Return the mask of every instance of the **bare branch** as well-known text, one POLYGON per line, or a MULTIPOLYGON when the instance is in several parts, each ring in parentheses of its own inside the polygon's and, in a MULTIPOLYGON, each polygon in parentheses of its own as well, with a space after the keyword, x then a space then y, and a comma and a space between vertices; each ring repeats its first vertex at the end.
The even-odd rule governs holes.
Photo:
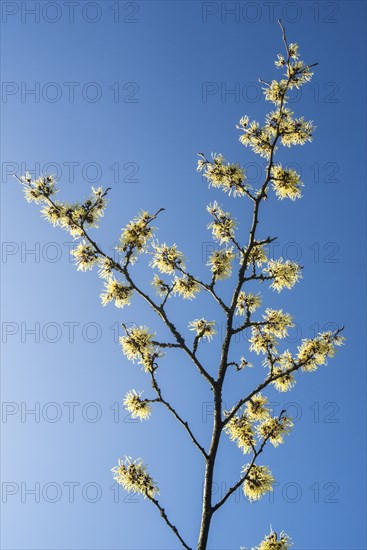
POLYGON ((177 527, 172 524, 168 518, 164 508, 161 506, 158 500, 146 493, 146 497, 158 508, 162 517, 166 523, 170 528, 179 540, 184 548, 187 550, 192 550, 192 548, 191 547, 187 545, 179 533, 177 527))
POLYGON ((162 393, 155 376, 154 371, 149 371, 150 373, 152 385, 153 389, 157 392, 158 398, 156 401, 161 402, 174 416, 178 421, 185 429, 188 433, 191 439, 195 445, 200 451, 206 460, 208 455, 205 450, 200 444, 196 438, 191 430, 187 421, 184 421, 174 408, 170 404, 168 401, 163 398, 162 393))
POLYGON ((177 343, 168 343, 160 342, 153 340, 152 343, 153 344, 162 348, 181 348, 181 345, 177 343))
POLYGON ((136 291, 151 307, 159 316, 164 322, 171 332, 180 346, 186 353, 196 366, 201 374, 206 378, 209 383, 213 386, 215 385, 215 380, 205 369, 192 351, 188 347, 183 337, 172 322, 169 320, 164 307, 158 305, 143 291, 134 283, 126 266, 122 270, 132 289, 136 291))
POLYGON ((177 270, 183 274, 190 278, 211 294, 225 312, 227 313, 229 309, 228 307, 217 294, 214 290, 215 279, 212 279, 211 283, 209 284, 205 283, 199 279, 195 277, 185 270, 178 266, 177 265, 177 270))
POLYGON ((286 33, 285 29, 281 21, 281 19, 279 19, 278 22, 281 28, 282 32, 282 37, 287 53, 288 57, 290 57, 289 47, 287 42, 286 33))

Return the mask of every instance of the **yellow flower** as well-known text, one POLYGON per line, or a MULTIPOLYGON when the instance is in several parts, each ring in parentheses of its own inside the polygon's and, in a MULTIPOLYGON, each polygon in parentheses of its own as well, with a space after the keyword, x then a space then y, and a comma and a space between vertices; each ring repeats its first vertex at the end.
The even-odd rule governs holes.
POLYGON ((312 79, 313 74, 308 66, 301 61, 293 61, 287 68, 287 76, 289 79, 289 88, 291 89, 295 88, 298 89, 304 84, 308 82, 312 79))
POLYGON ((298 50, 299 47, 298 44, 294 43, 290 43, 288 47, 289 55, 295 59, 298 59, 299 55, 298 50))
POLYGON ((258 500, 265 494, 270 491, 273 491, 273 487, 274 479, 269 469, 265 466, 259 466, 255 464, 250 467, 250 464, 248 464, 243 467, 242 472, 243 474, 247 474, 246 478, 243 484, 243 488, 244 494, 248 497, 250 501, 254 501, 258 500))
POLYGON ((275 388, 280 392, 285 392, 293 388, 296 382, 293 373, 286 373, 286 370, 281 367, 276 366, 273 370, 273 376, 283 373, 283 375, 272 382, 275 388))
POLYGON ((100 295, 102 302, 103 307, 114 300, 116 307, 121 308, 126 305, 130 305, 131 297, 133 292, 132 288, 128 285, 119 282, 115 278, 111 277, 104 285, 106 290, 100 295))
POLYGON ((281 200, 285 198, 289 198, 292 200, 294 200, 301 197, 301 188, 303 184, 300 180, 300 176, 293 170, 288 168, 284 168, 279 164, 273 166, 271 170, 272 184, 277 197, 281 200))
POLYGON ((137 393, 135 390, 130 390, 126 395, 123 402, 124 406, 130 413, 133 418, 138 418, 142 421, 148 419, 151 413, 151 407, 148 401, 141 399, 142 392, 137 393))
POLYGON ((259 267, 263 264, 267 262, 267 257, 261 245, 254 244, 251 249, 248 255, 248 260, 253 263, 259 267))
POLYGON ((243 169, 237 164, 232 164, 226 163, 222 155, 218 154, 213 154, 212 157, 213 162, 199 160, 198 165, 198 171, 204 171, 204 176, 208 181, 210 186, 221 189, 231 195, 232 191, 234 197, 244 195, 247 188, 244 183, 245 179, 245 174, 243 169))
POLYGON ((274 62, 275 66, 279 69, 285 65, 286 63, 284 56, 279 53, 277 54, 277 58, 274 62))
POLYGON ((32 181, 29 174, 27 174, 21 178, 24 183, 23 189, 25 197, 28 202, 35 202, 37 205, 41 202, 45 201, 46 198, 51 196, 55 194, 57 190, 55 180, 53 176, 41 176, 35 180, 32 181))
POLYGON ((250 344, 250 351, 254 351, 258 354, 262 353, 265 354, 269 351, 276 352, 276 340, 273 334, 265 333, 262 332, 259 327, 253 325, 252 330, 252 335, 249 340, 250 344))
POLYGON ((170 274, 174 273, 177 268, 185 268, 183 254, 178 250, 176 245, 168 246, 164 243, 160 244, 156 242, 153 246, 155 251, 152 260, 150 264, 153 268, 157 267, 160 272, 170 274))
POLYGON ((240 416, 236 415, 232 417, 230 421, 225 425, 225 431, 229 436, 232 441, 236 441, 238 447, 243 450, 244 454, 251 452, 254 448, 256 442, 250 421, 244 413, 240 416))
POLYGON ((148 331, 147 327, 143 326, 137 326, 130 329, 126 329, 127 334, 119 339, 124 354, 126 355, 127 359, 133 362, 138 361, 138 363, 143 365, 146 371, 152 370, 155 359, 162 356, 162 354, 156 345, 152 342, 154 335, 148 331))
POLYGON ((239 366, 239 370, 241 370, 245 368, 246 367, 251 368, 253 367, 252 363, 251 363, 244 358, 246 357, 241 357, 239 366))
MULTIPOLYGON (((271 142, 272 132, 268 125, 261 128, 258 122, 253 121, 249 124, 249 119, 246 115, 240 121, 238 128, 244 132, 239 138, 241 143, 245 146, 250 146, 254 153, 258 154, 264 158, 269 159, 272 148, 272 140, 271 142)), ((277 149, 274 146, 274 151, 277 149)))
POLYGON ((292 124, 293 120, 292 117, 294 113, 290 109, 286 107, 281 107, 283 108, 278 108, 274 111, 272 111, 266 115, 265 121, 270 135, 274 137, 277 134, 282 135, 288 131, 291 131, 293 127, 292 124))
POLYGON ((83 271, 91 270, 95 264, 98 260, 97 256, 93 247, 89 244, 84 241, 78 245, 74 250, 71 250, 71 254, 74 256, 76 264, 78 265, 77 269, 83 271))
POLYGON ((176 276, 173 282, 173 290, 174 294, 179 294, 185 299, 191 299, 195 298, 197 293, 200 292, 200 285, 190 276, 185 275, 180 278, 176 276))
POLYGON ((215 279, 224 279, 230 277, 232 272, 232 261, 235 257, 235 255, 232 248, 231 248, 214 251, 210 256, 207 265, 210 266, 212 272, 215 279))
POLYGON ((287 122, 287 126, 283 126, 281 137, 281 143, 285 146, 290 147, 293 145, 303 145, 307 142, 311 142, 313 133, 315 129, 312 121, 305 121, 303 116, 297 119, 289 119, 287 122))
POLYGON ((197 319, 193 321, 189 322, 189 329, 196 332, 197 337, 202 338, 206 337, 210 341, 217 332, 215 329, 215 321, 207 321, 203 318, 201 319, 197 319))
POLYGON ((145 251, 147 243, 153 236, 153 232, 154 228, 149 227, 149 223, 152 219, 148 212, 141 211, 132 221, 128 223, 126 227, 124 228, 120 238, 120 243, 117 248, 119 251, 125 252, 130 249, 131 250, 135 249, 139 252, 145 251))
POLYGON ((274 80, 268 85, 263 89, 266 100, 272 102, 278 106, 282 101, 284 105, 286 101, 286 97, 285 96, 287 88, 287 81, 283 79, 284 80, 278 81, 274 80))
POLYGON ((153 279, 151 283, 154 288, 159 296, 164 298, 167 294, 170 289, 169 285, 164 282, 158 275, 154 275, 153 279))
POLYGON ((271 531, 271 533, 265 537, 265 539, 256 547, 251 550, 289 550, 292 545, 291 540, 287 534, 282 531, 278 539, 277 533, 271 531))
POLYGON ((43 201, 47 203, 44 207, 41 212, 46 219, 55 226, 57 225, 68 231, 70 235, 76 238, 84 235, 83 227, 98 227, 98 221, 104 214, 104 210, 106 206, 105 194, 102 188, 92 188, 92 192, 89 198, 83 203, 71 203, 55 201, 52 205, 43 199, 48 197, 57 191, 52 177, 38 179, 33 182, 34 187, 25 189, 26 194, 30 194, 30 199, 39 202, 43 201))
POLYGON ((268 418, 256 427, 257 434, 259 438, 263 439, 267 439, 276 447, 284 442, 283 436, 289 434, 293 426, 293 422, 287 417, 284 416, 280 418, 268 418))
POLYGON ((92 187, 92 192, 89 198, 85 202, 82 206, 84 212, 83 217, 83 224, 87 223, 86 224, 90 227, 98 227, 98 222, 99 218, 103 217, 107 202, 103 195, 104 193, 102 187, 96 188, 92 187))
POLYGON ((63 215, 62 204, 61 202, 55 201, 54 205, 45 205, 41 212, 44 218, 54 226, 60 225, 60 221, 63 215))
POLYGON ((243 290, 239 294, 237 301, 235 314, 243 316, 247 314, 247 310, 252 313, 253 312, 260 307, 262 302, 260 294, 254 294, 250 293, 246 294, 243 290))
POLYGON ((236 221, 232 217, 229 212, 223 211, 216 201, 207 207, 208 212, 214 217, 214 221, 213 221, 208 225, 208 229, 212 229, 213 238, 218 241, 222 244, 227 243, 234 238, 234 231, 237 225, 236 221))
POLYGON ((316 370, 319 365, 327 364, 327 359, 334 356, 336 352, 336 346, 339 346, 343 344, 344 338, 339 336, 335 337, 331 332, 325 332, 320 334, 315 339, 304 339, 301 345, 298 349, 298 353, 297 357, 299 362, 306 363, 302 366, 302 370, 309 372, 316 370))
POLYGON ((146 468, 141 459, 133 460, 129 457, 125 457, 125 460, 118 458, 118 466, 111 469, 114 475, 114 480, 122 486, 126 491, 134 493, 140 493, 145 497, 149 496, 153 499, 158 492, 158 488, 156 483, 148 473, 146 468))
POLYGON ((266 397, 261 395, 261 393, 258 393, 251 398, 246 404, 246 413, 249 419, 255 422, 259 420, 263 420, 269 416, 269 410, 267 406, 268 401, 266 397))
POLYGON ((278 68, 280 68, 286 65, 286 62, 283 55, 279 54, 277 54, 277 60, 275 62, 275 66, 278 68))
POLYGON ((271 283, 270 287, 280 292, 284 288, 291 289, 301 277, 301 271, 300 266, 296 263, 289 260, 284 262, 282 258, 278 260, 270 260, 267 267, 263 270, 270 275, 269 276, 273 278, 273 282, 271 283))
POLYGON ((279 338, 285 338, 288 334, 288 328, 292 327, 294 326, 291 315, 280 310, 274 310, 267 308, 263 317, 265 321, 265 325, 263 328, 263 332, 268 334, 272 334, 279 338))
POLYGON ((81 222, 84 214, 84 210, 80 206, 79 204, 74 204, 62 203, 61 208, 61 216, 59 224, 63 229, 69 232, 72 237, 77 238, 84 235, 83 230, 81 226, 81 222))
POLYGON ((100 258, 99 259, 99 267, 100 265, 99 272, 99 276, 103 279, 109 279, 112 275, 113 270, 114 266, 113 260, 109 258, 102 257, 100 258))

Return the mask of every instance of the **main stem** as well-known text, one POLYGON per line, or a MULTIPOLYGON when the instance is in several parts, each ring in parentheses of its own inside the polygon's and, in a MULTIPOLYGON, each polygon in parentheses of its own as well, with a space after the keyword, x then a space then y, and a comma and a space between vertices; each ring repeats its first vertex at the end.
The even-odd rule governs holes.
MULTIPOLYGON (((213 515, 217 508, 213 509, 212 501, 213 477, 216 457, 223 427, 222 414, 222 389, 228 366, 228 353, 232 337, 234 333, 233 324, 233 318, 239 294, 242 287, 250 253, 255 241, 256 227, 257 229, 260 204, 266 195, 267 186, 271 178, 271 168, 273 164, 274 150, 279 137, 279 122, 277 132, 272 145, 265 180, 256 199, 254 201, 253 219, 247 249, 243 256, 242 262, 239 271, 237 284, 233 293, 231 305, 227 312, 227 322, 225 338, 222 349, 222 354, 218 374, 218 378, 213 385, 214 397, 214 413, 212 437, 210 448, 206 461, 203 495, 203 503, 201 523, 199 536, 197 550, 206 550, 208 541, 210 526, 213 515)), ((280 111, 282 111, 284 95, 280 104, 280 111)))
POLYGON ((207 546, 210 526, 213 513, 212 506, 212 494, 214 469, 216 456, 218 449, 222 427, 221 412, 222 407, 221 388, 222 387, 216 386, 214 390, 214 414, 212 438, 210 448, 206 462, 203 495, 203 502, 201 523, 197 549, 200 550, 205 550, 207 546))

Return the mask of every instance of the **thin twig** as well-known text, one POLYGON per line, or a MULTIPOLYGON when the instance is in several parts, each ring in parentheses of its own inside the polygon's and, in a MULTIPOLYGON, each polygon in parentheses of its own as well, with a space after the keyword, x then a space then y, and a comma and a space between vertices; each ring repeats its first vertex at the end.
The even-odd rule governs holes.
POLYGON ((159 510, 162 517, 166 523, 170 528, 179 540, 183 546, 186 550, 192 550, 192 548, 187 545, 179 533, 177 527, 172 524, 168 518, 164 508, 161 506, 158 500, 148 494, 146 494, 146 496, 159 510))
POLYGON ((155 376, 154 371, 149 371, 151 377, 152 387, 156 392, 159 398, 155 401, 161 402, 174 416, 178 421, 185 429, 188 433, 191 439, 197 448, 198 448, 205 458, 207 458, 207 454, 204 448, 200 444, 194 435, 187 421, 184 421, 174 408, 167 400, 163 398, 161 389, 159 386, 155 376))

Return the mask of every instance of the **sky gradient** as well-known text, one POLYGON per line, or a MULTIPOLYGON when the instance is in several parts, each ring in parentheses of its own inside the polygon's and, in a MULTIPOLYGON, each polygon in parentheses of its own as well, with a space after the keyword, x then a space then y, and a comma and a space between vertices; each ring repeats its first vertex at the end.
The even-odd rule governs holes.
MULTIPOLYGON (((365 58, 366 4, 362 2, 167 2, 104 2, 2 2, 2 337, 2 518, 1 541, 3 550, 165 550, 179 547, 151 503, 116 490, 110 471, 119 456, 143 457, 160 488, 160 500, 192 545, 197 537, 201 506, 202 458, 165 410, 156 407, 149 422, 132 423, 122 406, 122 398, 131 387, 151 395, 145 373, 125 359, 118 344, 119 322, 145 324, 164 337, 162 326, 138 298, 125 310, 99 304, 102 284, 96 272, 78 273, 68 257, 72 237, 42 221, 36 205, 27 205, 12 173, 52 171, 60 179, 60 199, 73 200, 86 197, 92 184, 112 187, 106 215, 94 235, 106 250, 118 240, 122 228, 142 208, 152 212, 165 208, 157 223, 159 240, 177 244, 187 257, 189 269, 204 278, 206 257, 212 246, 205 206, 216 199, 239 218, 245 242, 251 211, 241 202, 209 188, 196 171, 197 153, 221 152, 229 160, 244 165, 253 184, 260 181, 261 159, 239 143, 236 125, 243 114, 261 120, 271 106, 263 101, 259 79, 277 78, 274 60, 283 47, 276 19, 281 15, 290 41, 299 43, 302 60, 319 63, 313 80, 291 104, 296 114, 315 121, 317 129, 313 143, 281 152, 281 158, 301 169, 305 187, 301 201, 277 201, 271 195, 261 211, 259 234, 279 236, 270 254, 303 264, 303 280, 292 290, 278 294, 263 288, 265 307, 282 308, 294 316, 296 328, 291 331, 288 345, 293 350, 300 338, 310 338, 317 332, 345 324, 346 345, 327 366, 302 377, 292 392, 283 395, 270 390, 268 394, 276 412, 286 405, 296 419, 293 433, 279 449, 268 448, 261 459, 273 472, 277 482, 274 493, 251 505, 239 491, 215 517, 208 548, 226 550, 256 546, 271 527, 288 532, 298 550, 365 550, 365 513, 365 267, 365 58)), ((177 351, 163 359, 161 379, 164 391, 194 426, 198 437, 208 444, 211 431, 211 394, 201 378, 177 351)), ((214 370, 220 344, 221 319, 216 306, 202 297, 190 304, 178 299, 169 303, 169 311, 184 331, 188 321, 203 316, 218 320, 219 334, 212 344, 203 345, 201 356, 214 370)), ((224 436, 215 477, 217 496, 236 481, 242 465, 249 460, 224 436)), ((254 371, 230 374, 224 392, 228 407, 258 379, 254 371)), ((147 284, 152 274, 138 262, 137 278, 147 284)), ((237 343, 238 355, 247 347, 244 338, 237 343)), ((223 284, 223 295, 227 295, 232 284, 223 284)))

